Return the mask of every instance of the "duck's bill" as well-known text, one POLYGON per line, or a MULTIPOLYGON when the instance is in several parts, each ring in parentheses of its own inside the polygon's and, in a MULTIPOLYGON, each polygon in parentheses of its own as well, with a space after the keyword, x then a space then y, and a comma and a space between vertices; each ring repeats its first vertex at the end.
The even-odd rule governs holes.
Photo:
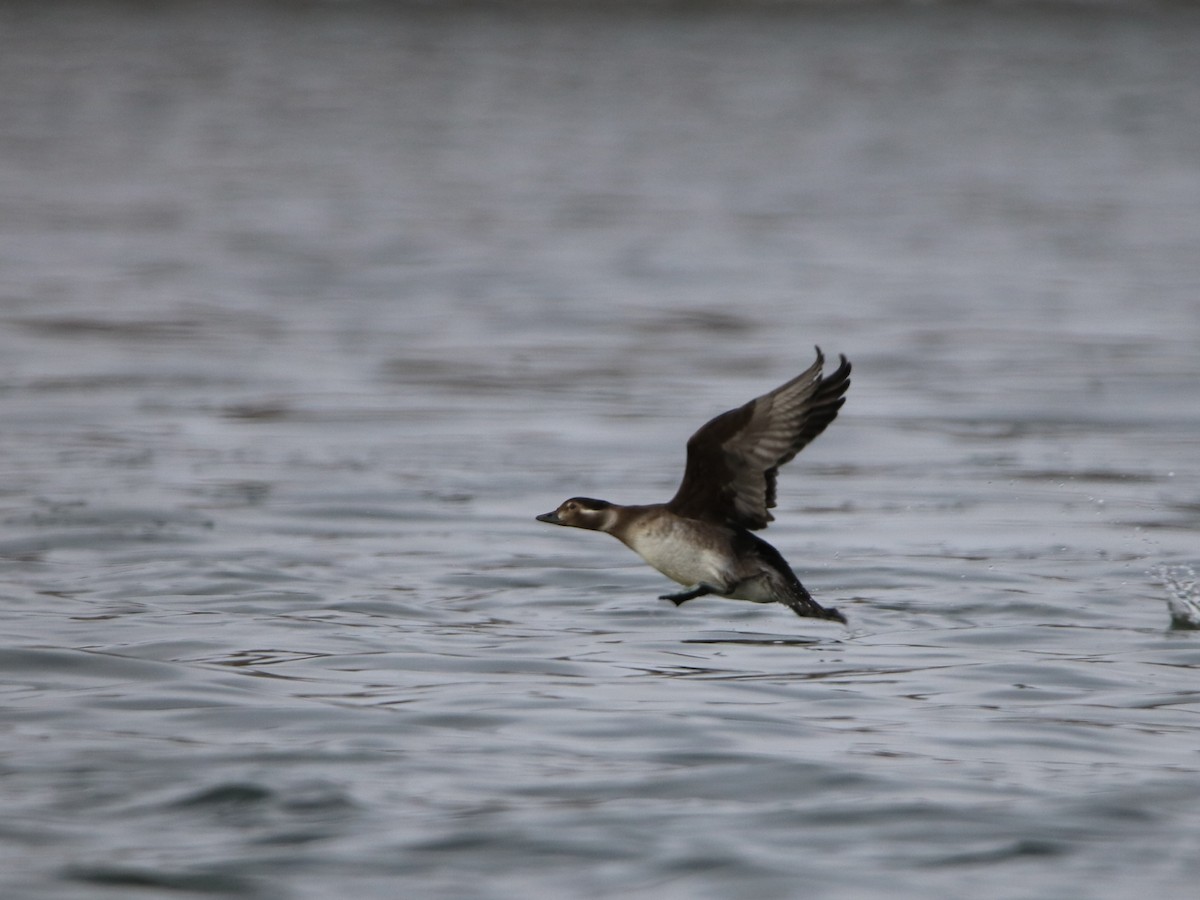
POLYGON ((542 514, 535 516, 538 521, 554 524, 562 524, 555 510, 547 513, 542 514))

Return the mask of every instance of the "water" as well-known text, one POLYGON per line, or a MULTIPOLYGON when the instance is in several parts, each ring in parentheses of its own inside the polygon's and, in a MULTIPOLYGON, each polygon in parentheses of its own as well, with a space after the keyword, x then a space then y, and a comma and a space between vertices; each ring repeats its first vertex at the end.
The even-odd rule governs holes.
POLYGON ((600 12, 268 4, 149 6, 10 4, 0 15, 0 566, 2 691, 0 868, 4 897, 743 897, 1192 897, 1200 871, 1200 633, 1170 627, 1198 558, 1200 103, 1199 17, 1187 9, 786 8, 600 12), (815 344, 856 364, 842 417, 783 472, 772 539, 822 603, 842 609, 850 628, 799 619, 786 610, 702 598, 679 609, 654 598, 669 585, 613 540, 532 521, 573 492, 633 503, 670 496, 693 428, 807 366, 815 344))

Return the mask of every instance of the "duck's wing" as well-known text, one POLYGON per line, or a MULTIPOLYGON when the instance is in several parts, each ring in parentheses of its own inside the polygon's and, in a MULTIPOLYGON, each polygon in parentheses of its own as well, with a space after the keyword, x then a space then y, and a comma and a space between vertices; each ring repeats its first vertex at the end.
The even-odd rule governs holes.
POLYGON ((815 363, 796 378, 738 408, 719 415, 700 428, 688 441, 685 473, 677 493, 667 505, 669 510, 685 517, 736 524, 751 530, 762 529, 774 518, 768 510, 775 506, 777 470, 826 429, 844 403, 852 365, 841 355, 839 367, 827 377, 822 377, 824 358, 819 346, 815 363))

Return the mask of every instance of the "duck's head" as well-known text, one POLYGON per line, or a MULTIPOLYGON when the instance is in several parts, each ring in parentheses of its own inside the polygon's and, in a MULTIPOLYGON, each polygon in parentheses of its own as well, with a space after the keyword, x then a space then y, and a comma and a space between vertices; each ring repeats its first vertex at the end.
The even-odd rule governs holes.
POLYGON ((536 520, 553 524, 602 531, 610 530, 615 520, 616 510, 613 504, 606 501, 582 497, 573 497, 563 502, 556 510, 536 516, 536 520))

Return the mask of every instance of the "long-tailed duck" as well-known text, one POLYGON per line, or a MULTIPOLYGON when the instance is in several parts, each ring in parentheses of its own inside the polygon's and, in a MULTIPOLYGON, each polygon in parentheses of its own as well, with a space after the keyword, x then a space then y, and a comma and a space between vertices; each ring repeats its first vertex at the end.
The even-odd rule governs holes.
POLYGON ((850 363, 841 355, 839 367, 828 377, 822 377, 824 357, 818 346, 816 361, 805 372, 778 388, 709 421, 688 440, 685 474, 675 496, 667 503, 625 506, 585 497, 570 497, 554 511, 537 516, 538 521, 605 532, 619 539, 656 569, 689 590, 661 596, 677 605, 707 594, 759 603, 780 602, 799 616, 846 621, 837 609, 823 607, 814 600, 777 549, 752 533, 774 520, 769 509, 775 506, 777 471, 823 431, 837 415, 849 385, 850 363))

